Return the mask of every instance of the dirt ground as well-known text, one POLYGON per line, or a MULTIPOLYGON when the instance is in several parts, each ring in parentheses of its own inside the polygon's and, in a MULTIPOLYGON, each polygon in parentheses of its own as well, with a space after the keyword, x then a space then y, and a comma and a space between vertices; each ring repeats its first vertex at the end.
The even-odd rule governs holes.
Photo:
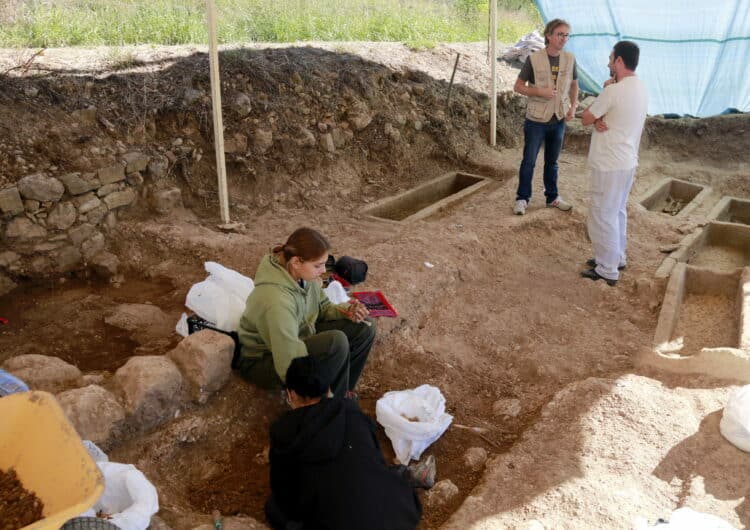
MULTIPOLYGON (((252 277, 262 254, 300 225, 315 226, 332 240, 334 254, 360 257, 370 265, 365 289, 383 290, 400 315, 378 321, 378 337, 359 387, 364 411, 374 417, 375 402, 384 392, 429 383, 441 389, 456 425, 481 428, 483 434, 453 426, 426 452, 437 457, 438 480, 451 479, 460 494, 442 506, 426 507, 421 528, 622 528, 631 528, 637 515, 651 522, 684 505, 722 517, 739 528, 750 525, 746 480, 750 458, 717 435, 720 410, 733 382, 652 372, 636 367, 636 358, 651 348, 664 284, 652 279, 668 248, 701 223, 722 195, 750 198, 750 122, 745 115, 698 120, 649 118, 644 136, 641 163, 630 201, 628 267, 615 289, 577 276, 592 252, 586 235, 588 134, 578 123, 571 123, 560 163, 560 191, 575 207, 570 213, 544 208, 539 164, 534 183, 534 198, 525 217, 511 215, 521 153, 523 100, 508 93, 499 97, 498 149, 488 148, 487 54, 482 44, 452 45, 417 52, 395 44, 344 43, 226 49, 222 54, 227 135, 242 134, 260 125, 274 128, 273 148, 227 155, 232 220, 246 224, 246 233, 220 233, 209 111, 207 58, 196 48, 49 50, 29 63, 31 51, 6 50, 0 53, 0 144, 0 187, 36 170, 83 171, 133 145, 157 154, 180 144, 192 148, 155 187, 179 186, 186 207, 161 218, 140 207, 121 217, 108 238, 108 249, 120 257, 124 275, 112 284, 97 283, 82 272, 71 277, 27 280, 0 301, 0 315, 10 320, 0 331, 0 360, 26 353, 52 354, 106 379, 133 354, 168 352, 177 338, 145 347, 106 325, 101 315, 122 302, 154 303, 177 321, 190 285, 204 278, 203 261, 213 260, 252 277), (490 177, 490 185, 427 219, 412 223, 390 223, 360 214, 363 206, 455 169, 490 177), (714 194, 687 218, 646 211, 636 199, 665 176, 711 185, 714 194), (364 104, 373 121, 333 154, 296 143, 300 127, 321 131, 352 116, 364 104), (472 472, 463 461, 470 447, 482 447, 491 455, 485 471, 472 472), (251 95, 253 112, 238 117, 231 103, 237 90, 251 95), (70 113, 94 105, 107 120, 71 122, 70 113), (462 53, 450 106, 446 106, 448 83, 456 52, 462 53), (187 86, 204 94, 189 104, 183 97, 187 86), (399 136, 388 135, 386 124, 398 124, 399 136)), ((211 511, 263 520, 262 507, 268 488, 265 452, 269 422, 285 409, 278 397, 234 378, 204 406, 187 406, 174 420, 145 435, 122 440, 108 449, 110 460, 135 464, 158 487, 161 519, 176 530, 212 522, 211 511)), ((732 319, 727 301, 696 299, 682 321, 691 351, 732 337, 738 321, 711 323, 714 310, 732 319)), ((499 79, 505 91, 513 84, 519 66, 500 62, 499 79)), ((381 441, 387 458, 394 456, 381 428, 381 441)))

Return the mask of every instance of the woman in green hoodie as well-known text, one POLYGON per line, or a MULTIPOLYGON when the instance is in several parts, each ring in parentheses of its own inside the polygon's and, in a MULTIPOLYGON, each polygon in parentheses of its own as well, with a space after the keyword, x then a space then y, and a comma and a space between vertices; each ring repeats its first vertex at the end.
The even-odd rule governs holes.
POLYGON ((352 392, 360 376, 375 338, 375 326, 373 321, 367 318, 368 312, 365 306, 356 300, 337 305, 332 304, 323 291, 319 279, 325 269, 325 265, 331 245, 318 231, 308 228, 299 228, 290 236, 285 244, 274 247, 271 253, 262 258, 254 279, 254 288, 249 297, 239 327, 239 337, 243 348, 239 368, 242 377, 264 388, 280 387, 285 380, 287 369, 294 358, 311 355, 316 357, 322 370, 331 375, 334 395, 343 397, 352 392))

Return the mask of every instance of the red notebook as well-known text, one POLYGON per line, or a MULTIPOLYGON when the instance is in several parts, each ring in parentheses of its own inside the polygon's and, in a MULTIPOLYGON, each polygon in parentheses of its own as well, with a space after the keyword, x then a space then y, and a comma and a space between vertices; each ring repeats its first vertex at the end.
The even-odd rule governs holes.
POLYGON ((394 307, 390 304, 381 291, 367 291, 363 292, 355 292, 350 295, 354 297, 364 304, 370 312, 370 317, 396 317, 398 314, 394 307))

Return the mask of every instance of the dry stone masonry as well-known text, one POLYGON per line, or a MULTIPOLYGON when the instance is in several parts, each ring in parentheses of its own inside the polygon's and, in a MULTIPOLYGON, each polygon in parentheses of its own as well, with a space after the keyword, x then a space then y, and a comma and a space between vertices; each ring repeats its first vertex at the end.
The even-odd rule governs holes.
MULTIPOLYGON (((24 176, 15 185, 0 189, 0 297, 16 286, 15 280, 22 277, 30 278, 62 275, 73 271, 89 268, 97 275, 107 278, 116 275, 119 263, 117 257, 107 251, 105 233, 116 227, 118 211, 137 203, 144 192, 144 174, 156 179, 165 176, 168 161, 163 157, 152 157, 139 151, 123 154, 120 161, 89 173, 78 172, 58 174, 37 173, 24 176)), ((156 191, 151 198, 151 204, 158 213, 164 214, 181 205, 180 190, 169 189, 156 191)))

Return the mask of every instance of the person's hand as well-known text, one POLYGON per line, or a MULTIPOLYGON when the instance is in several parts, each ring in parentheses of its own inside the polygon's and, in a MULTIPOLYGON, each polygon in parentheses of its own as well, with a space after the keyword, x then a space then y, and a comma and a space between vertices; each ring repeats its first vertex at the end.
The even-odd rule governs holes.
POLYGON ((575 106, 571 106, 563 119, 567 122, 571 120, 575 115, 576 108, 575 106))
POLYGON ((356 323, 362 322, 369 314, 369 311, 365 305, 354 297, 349 302, 349 308, 347 314, 348 318, 352 321, 356 323))
POLYGON ((595 120, 593 124, 597 132, 604 132, 608 130, 608 125, 604 122, 603 118, 599 118, 595 120))
POLYGON ((603 83, 603 87, 605 87, 605 88, 611 84, 612 84, 616 83, 616 79, 613 77, 610 78, 603 83))
POLYGON ((551 99, 555 97, 557 92, 555 87, 546 87, 544 88, 538 88, 538 96, 542 97, 546 99, 551 99))

